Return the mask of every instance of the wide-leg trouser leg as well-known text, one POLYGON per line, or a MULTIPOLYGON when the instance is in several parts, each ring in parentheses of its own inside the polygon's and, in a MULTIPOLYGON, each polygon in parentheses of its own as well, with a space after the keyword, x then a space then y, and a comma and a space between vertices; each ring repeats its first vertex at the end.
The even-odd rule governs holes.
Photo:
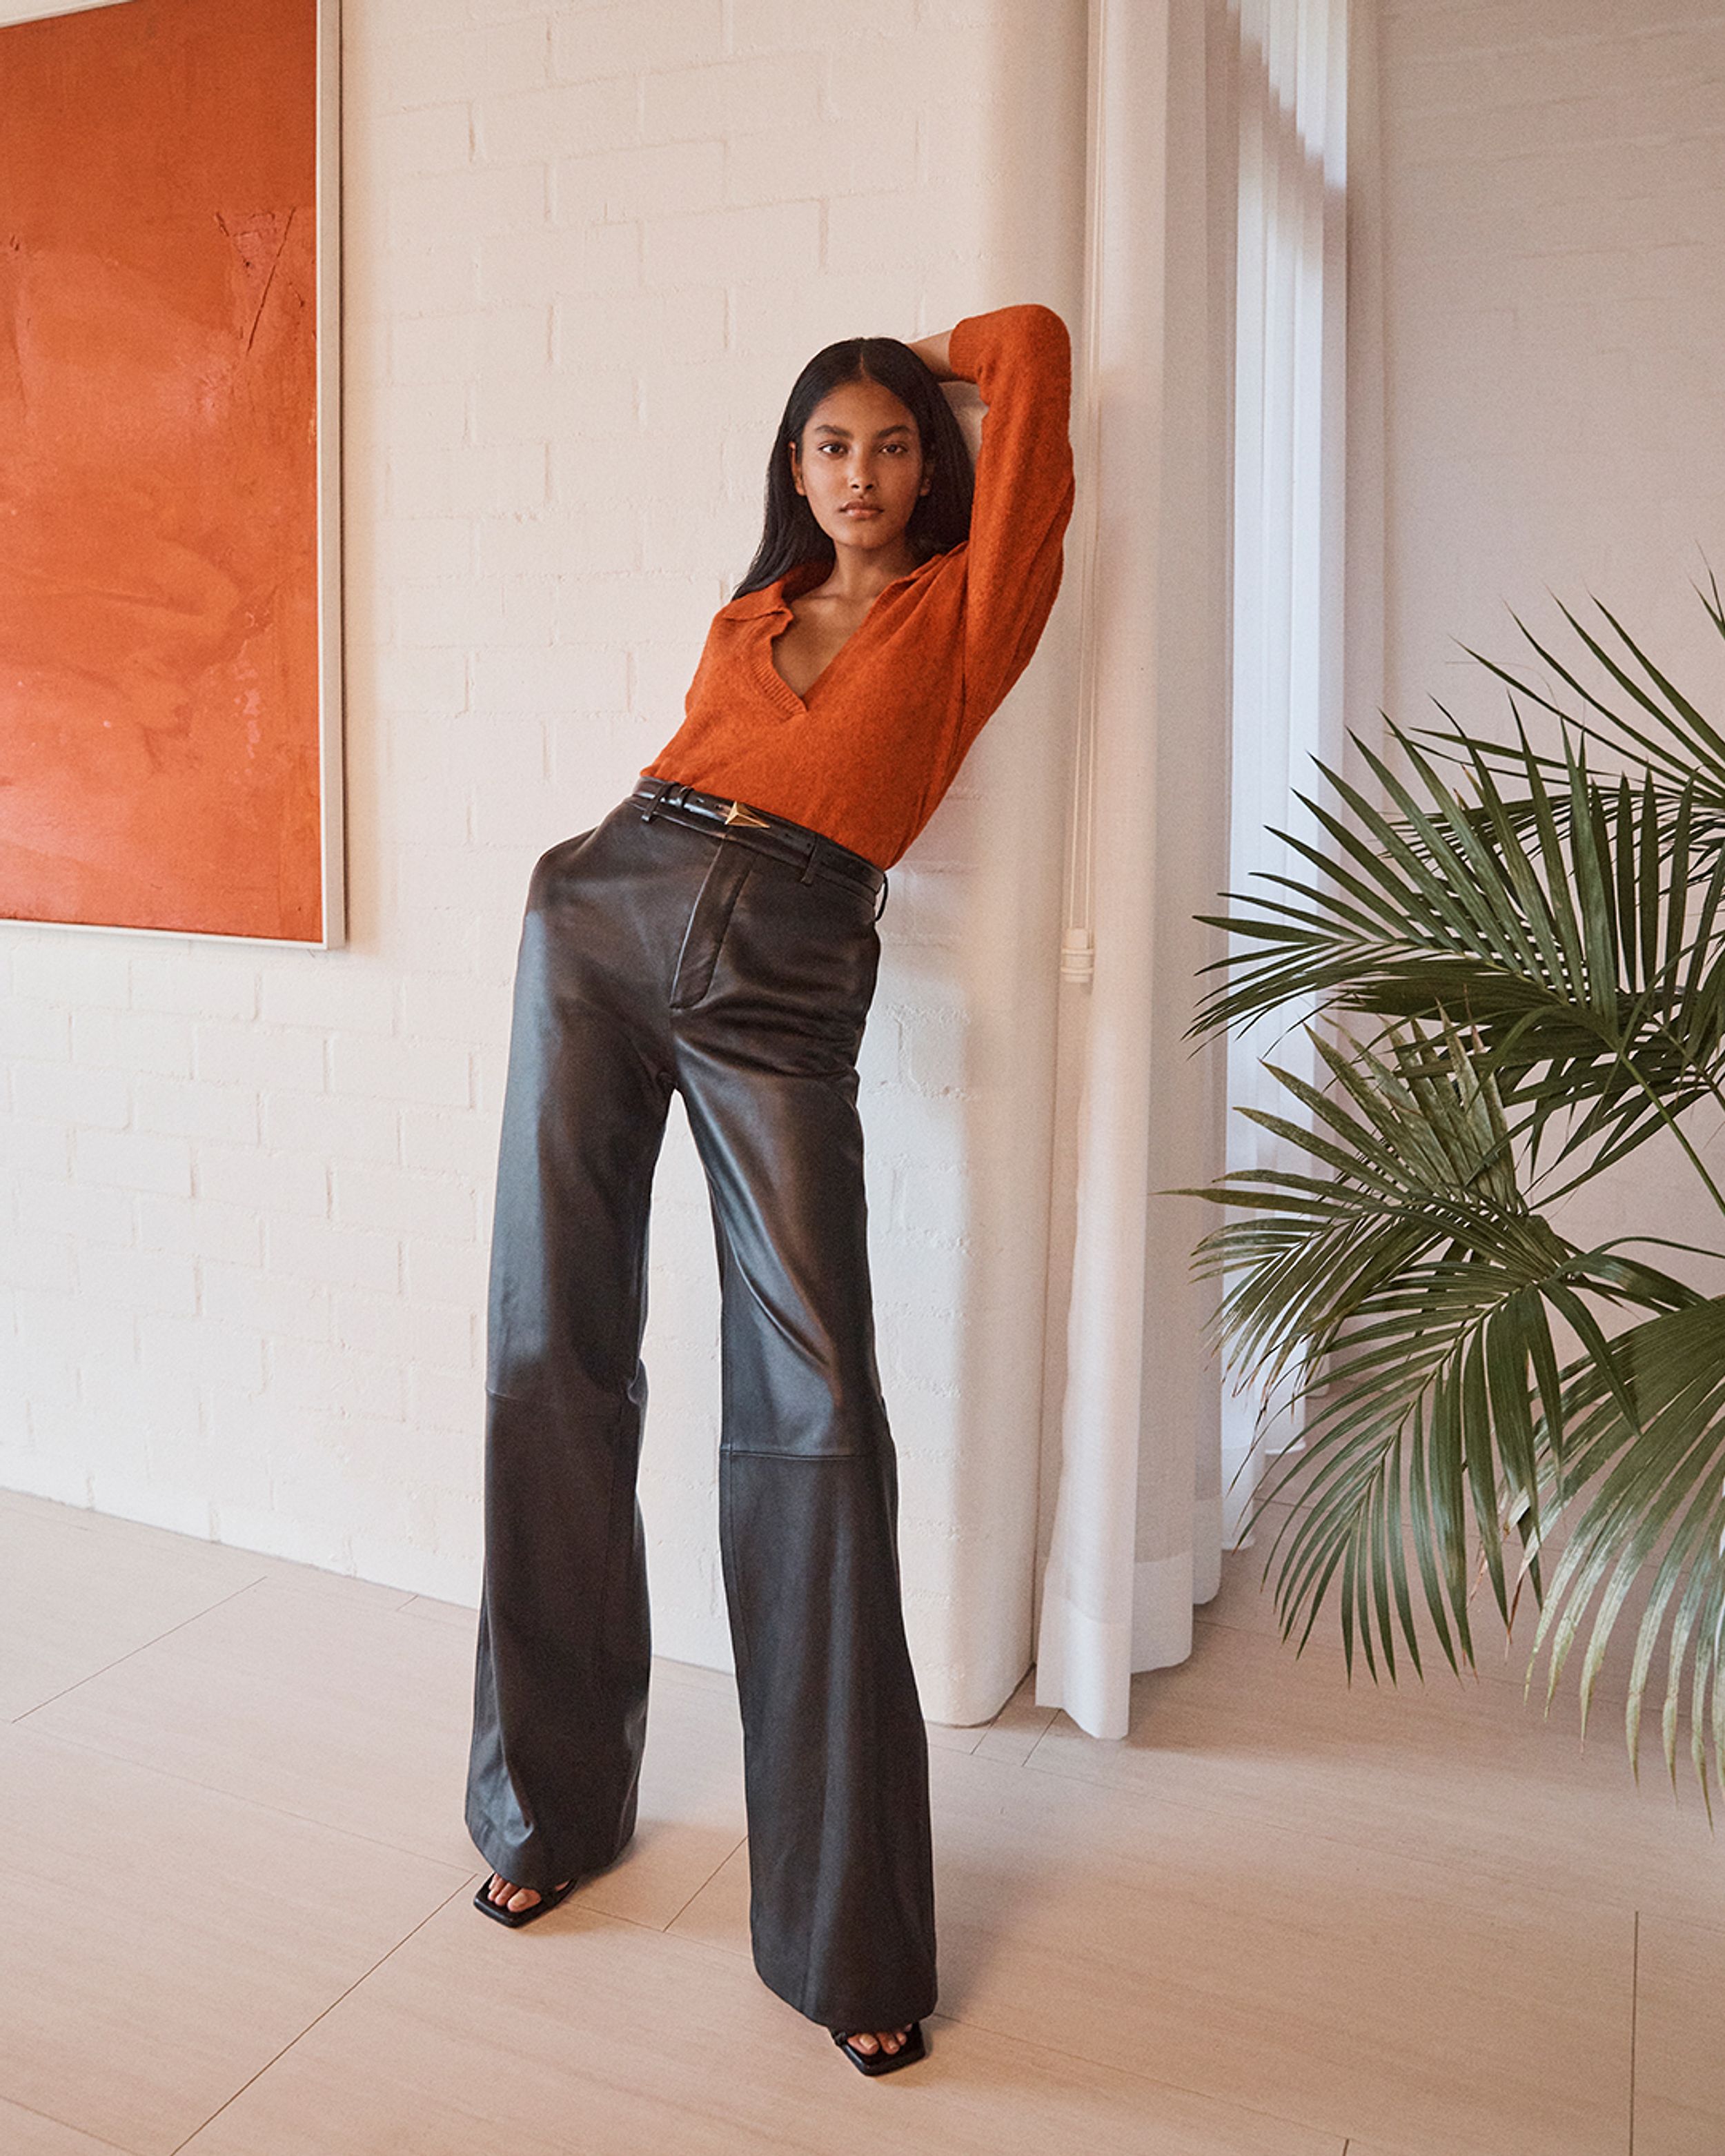
POLYGON ((588 962, 605 899, 604 880, 581 875, 584 836, 549 853, 536 870, 521 937, 501 1142, 490 1296, 485 1494, 485 1553, 465 1820, 481 1855, 505 1878, 542 1891, 567 1877, 601 1869, 619 1856, 634 1826, 651 1663, 644 1537, 635 1487, 647 1386, 641 1361, 649 1199, 669 1102, 669 1081, 603 968, 588 962))
POLYGON ((875 1365, 855 1067, 880 957, 870 893, 665 818, 647 825, 625 806, 586 839, 540 864, 522 947, 494 1240, 486 1563, 468 1822, 483 1855, 509 1878, 538 1887, 611 1861, 632 1826, 645 1702, 647 1628, 634 1479, 644 1394, 639 1363, 647 1190, 670 1084, 681 1090, 708 1179, 721 1270, 724 1417, 720 1466, 721 1553, 742 1716, 756 1964, 768 1984, 824 2026, 886 2029, 928 2013, 937 1996, 926 1740, 903 1630, 896 1551, 896 1467, 875 1365))
POLYGON ((758 1030, 731 1062, 707 1026, 679 1058, 679 1078, 712 1196, 722 1287, 723 1421, 719 1466, 721 1553, 743 1725, 753 1955, 770 1988, 823 2025, 851 2030, 901 2026, 933 2010, 937 1989, 926 1734, 903 1627, 896 1546, 897 1469, 875 1366, 855 1070, 763 1071, 758 1030))

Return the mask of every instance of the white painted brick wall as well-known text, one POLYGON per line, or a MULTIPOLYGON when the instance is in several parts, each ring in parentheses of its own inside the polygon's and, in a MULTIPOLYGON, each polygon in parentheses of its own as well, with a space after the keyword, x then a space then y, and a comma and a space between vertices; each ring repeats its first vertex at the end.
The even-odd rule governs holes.
POLYGON ((1507 660, 1523 649, 1507 609, 1541 629, 1563 628, 1546 587, 1579 610, 1590 589, 1661 645, 1714 665, 1720 649, 1688 588, 1704 553, 1725 569, 1725 465, 1715 452, 1725 363, 1725 8, 1694 0, 1499 0, 1462 8, 1385 0, 1383 30, 1389 435, 1389 687, 1392 713, 1421 721, 1431 696, 1465 694, 1476 712, 1502 700, 1455 639, 1507 660))
MULTIPOLYGON (((1078 321, 1083 0, 838 0, 816 11, 783 0, 347 0, 345 69, 348 746, 352 944, 331 955, 0 925, 0 1482, 470 1602, 478 1595, 485 1245, 515 949, 528 870, 543 847, 598 820, 674 730, 706 624, 752 552, 768 434, 798 367, 819 344, 865 330, 914 336, 1004 301, 1040 298, 1078 321)), ((902 1458, 907 1590, 929 1711, 963 1720, 989 1713, 1026 1662, 1060 821, 1024 808, 1060 796, 1070 599, 1029 676, 891 886, 880 985, 862 1065, 882 1361, 902 1458), (1012 1248, 976 1226, 983 1190, 1009 1194, 1012 1248)), ((646 1463, 657 1643, 673 1656, 728 1661, 716 1547, 716 1292, 707 1197, 678 1110, 655 1194, 646 1463)))
MULTIPOLYGON (((1594 593, 1715 717, 1725 716, 1725 653, 1691 588, 1711 566, 1725 576, 1725 461, 1718 450, 1725 383, 1725 7, 1701 0, 1493 0, 1466 6, 1384 0, 1383 25, 1387 402, 1386 704, 1393 716, 1415 725, 1440 722, 1431 697, 1481 728, 1507 723, 1505 691, 1460 649, 1465 644, 1508 665, 1539 666, 1510 612, 1555 649, 1578 653, 1553 596, 1591 624, 1594 593)), ((1651 1231, 1717 1246, 1717 1219, 1695 1202, 1693 1175, 1653 1146, 1565 1211, 1565 1230, 1584 1240, 1651 1231)))

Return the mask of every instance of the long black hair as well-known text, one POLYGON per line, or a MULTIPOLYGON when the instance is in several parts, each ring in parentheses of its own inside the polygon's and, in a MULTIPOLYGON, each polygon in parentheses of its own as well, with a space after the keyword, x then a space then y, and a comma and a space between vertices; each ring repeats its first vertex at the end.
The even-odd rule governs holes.
POLYGON ((957 545, 968 536, 974 475, 967 442, 935 377, 918 355, 897 338, 859 336, 826 346, 807 363, 793 384, 772 446, 767 474, 763 532, 753 559, 732 597, 762 588, 803 562, 819 562, 830 568, 835 548, 794 483, 786 445, 798 444, 814 408, 832 392, 856 380, 877 381, 907 408, 916 424, 932 484, 916 504, 905 532, 919 562, 957 545))

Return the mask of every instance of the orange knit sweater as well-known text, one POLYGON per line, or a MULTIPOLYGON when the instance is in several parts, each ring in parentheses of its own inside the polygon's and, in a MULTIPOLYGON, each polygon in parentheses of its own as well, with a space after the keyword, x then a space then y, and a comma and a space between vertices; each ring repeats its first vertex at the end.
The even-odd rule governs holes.
POLYGON ((1070 357, 1067 327, 1053 310, 1029 303, 962 319, 949 336, 949 364, 955 375, 975 383, 987 404, 968 538, 887 586, 803 696, 776 672, 770 646, 793 619, 788 600, 824 580, 829 568, 812 562, 729 603, 715 615, 685 703, 685 720, 645 773, 757 807, 810 827, 886 869, 899 859, 934 811, 978 732, 1029 661, 1058 592, 1074 489, 1069 429, 1070 357))

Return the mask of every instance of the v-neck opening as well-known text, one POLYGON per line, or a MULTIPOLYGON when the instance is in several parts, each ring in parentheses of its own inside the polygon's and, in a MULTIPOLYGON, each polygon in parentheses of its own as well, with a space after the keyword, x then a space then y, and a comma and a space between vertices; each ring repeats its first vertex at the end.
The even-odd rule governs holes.
MULTIPOLYGON (((801 573, 797 568, 787 572, 777 581, 778 604, 775 612, 784 618, 775 626, 770 627, 762 646, 762 658, 772 685, 783 699, 787 700, 797 715, 808 715, 809 700, 864 631, 880 601, 898 585, 911 581, 942 557, 936 553, 877 591, 855 627, 842 641, 836 650, 803 691, 797 690, 779 672, 774 658, 774 646, 796 618, 785 592, 785 585, 801 573)), ((796 592, 798 598, 816 588, 817 579, 796 592)))
POLYGON ((779 689, 793 701, 799 712, 806 713, 809 708, 807 701, 825 678, 861 630, 874 607, 872 600, 864 616, 804 689, 798 690, 784 678, 776 665, 775 644, 796 619, 787 605, 783 619, 770 627, 765 641, 763 654, 767 668, 779 689))

